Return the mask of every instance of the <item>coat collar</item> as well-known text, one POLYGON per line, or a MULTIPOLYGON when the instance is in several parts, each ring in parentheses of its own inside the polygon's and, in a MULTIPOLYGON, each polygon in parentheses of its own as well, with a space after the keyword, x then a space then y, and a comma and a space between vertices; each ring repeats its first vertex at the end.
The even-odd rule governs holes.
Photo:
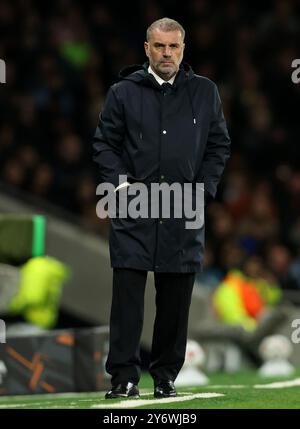
MULTIPOLYGON (((162 88, 153 75, 148 72, 149 63, 148 61, 141 65, 134 65, 123 68, 120 72, 119 76, 120 80, 129 80, 141 85, 154 88, 159 90, 162 88)), ((182 62, 177 73, 173 84, 173 88, 176 89, 184 84, 188 81, 194 78, 195 75, 191 67, 186 63, 182 62)))
POLYGON ((156 74, 150 65, 149 65, 148 69, 148 73, 153 75, 158 83, 161 85, 164 83, 170 83, 172 85, 174 82, 176 75, 175 75, 170 79, 167 81, 166 81, 156 74))

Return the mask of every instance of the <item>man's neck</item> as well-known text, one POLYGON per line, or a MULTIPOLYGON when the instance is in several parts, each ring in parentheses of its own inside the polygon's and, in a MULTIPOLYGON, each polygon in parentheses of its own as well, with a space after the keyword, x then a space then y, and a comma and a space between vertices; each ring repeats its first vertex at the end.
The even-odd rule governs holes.
POLYGON ((171 78, 167 79, 161 77, 154 71, 150 65, 149 64, 148 71, 149 73, 153 75, 157 82, 161 85, 164 83, 169 82, 167 83, 173 84, 176 76, 176 72, 171 78))

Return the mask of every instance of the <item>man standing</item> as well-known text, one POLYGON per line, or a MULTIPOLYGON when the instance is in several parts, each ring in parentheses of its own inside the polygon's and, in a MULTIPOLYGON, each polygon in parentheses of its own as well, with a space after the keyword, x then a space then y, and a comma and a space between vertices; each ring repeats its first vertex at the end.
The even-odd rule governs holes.
MULTIPOLYGON (((110 88, 100 117, 93 144, 95 161, 99 164, 102 181, 112 183, 118 196, 127 191, 132 183, 143 183, 149 188, 152 183, 164 184, 204 183, 205 198, 214 197, 230 151, 230 142, 216 85, 207 78, 194 74, 190 66, 183 62, 185 30, 178 22, 168 18, 163 18, 153 23, 147 30, 147 40, 144 45, 148 61, 142 66, 133 66, 123 69, 120 74, 120 81, 110 88), (119 175, 126 175, 127 181, 119 183, 119 175)), ((202 270, 204 243, 204 227, 193 229, 185 229, 185 219, 173 217, 166 219, 160 214, 157 218, 110 218, 110 253, 113 270, 113 293, 110 324, 110 348, 105 370, 112 375, 112 388, 106 395, 106 399, 122 397, 139 397, 140 361, 139 349, 143 322, 145 285, 148 271, 154 271, 156 294, 156 311, 149 371, 154 381, 154 397, 176 396, 174 382, 184 362, 187 336, 188 318, 195 273, 202 270)))

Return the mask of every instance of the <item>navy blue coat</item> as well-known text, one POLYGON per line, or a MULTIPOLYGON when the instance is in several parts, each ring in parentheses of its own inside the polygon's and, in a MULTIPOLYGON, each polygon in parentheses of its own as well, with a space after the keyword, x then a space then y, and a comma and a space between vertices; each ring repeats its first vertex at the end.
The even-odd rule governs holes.
MULTIPOLYGON (((148 62, 141 66, 133 66, 123 69, 120 74, 121 80, 110 88, 102 111, 99 118, 99 123, 93 140, 94 160, 99 165, 101 181, 119 185, 119 174, 126 174, 130 183, 141 182, 149 187, 152 182, 181 183, 191 183, 204 182, 206 195, 214 197, 227 160, 230 154, 230 140, 223 115, 220 98, 216 85, 211 80, 195 74, 187 63, 182 63, 171 90, 165 92, 152 75, 147 72, 148 62)), ((185 229, 185 219, 129 218, 110 218, 110 237, 109 242, 112 267, 131 268, 159 272, 198 272, 202 270, 204 246, 204 226, 198 229, 185 229)))

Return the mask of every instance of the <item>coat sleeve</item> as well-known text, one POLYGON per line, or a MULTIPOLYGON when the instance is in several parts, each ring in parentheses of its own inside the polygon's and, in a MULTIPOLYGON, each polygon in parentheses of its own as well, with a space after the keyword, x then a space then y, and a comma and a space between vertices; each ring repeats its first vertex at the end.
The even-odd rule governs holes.
POLYGON ((204 154, 201 172, 201 179, 204 183, 205 193, 205 199, 214 198, 216 194, 218 184, 220 180, 227 161, 230 155, 230 139, 222 109, 221 101, 218 90, 216 85, 214 85, 212 114, 206 148, 204 154))
POLYGON ((125 166, 122 160, 122 147, 124 139, 125 129, 125 123, 124 114, 121 102, 118 97, 113 87, 111 87, 108 92, 102 111, 99 116, 99 120, 93 140, 93 160, 99 165, 101 178, 102 182, 112 183, 115 187, 119 185, 119 174, 127 174, 125 166))

